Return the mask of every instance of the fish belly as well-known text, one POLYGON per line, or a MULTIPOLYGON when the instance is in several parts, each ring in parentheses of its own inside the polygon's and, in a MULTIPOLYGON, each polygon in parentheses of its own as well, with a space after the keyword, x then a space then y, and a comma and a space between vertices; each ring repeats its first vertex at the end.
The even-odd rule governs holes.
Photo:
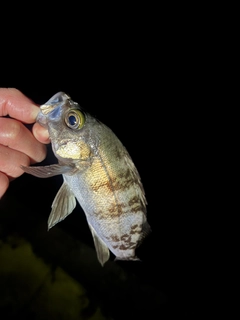
POLYGON ((143 226, 146 222, 146 217, 145 206, 142 200, 142 189, 138 182, 134 180, 134 178, 128 168, 122 166, 117 166, 118 169, 110 166, 104 167, 102 159, 97 159, 92 163, 90 168, 83 173, 72 176, 64 175, 66 181, 71 188, 84 211, 88 222, 95 231, 97 235, 106 245, 118 259, 131 260, 137 259, 135 255, 135 250, 142 236, 142 232, 143 226))

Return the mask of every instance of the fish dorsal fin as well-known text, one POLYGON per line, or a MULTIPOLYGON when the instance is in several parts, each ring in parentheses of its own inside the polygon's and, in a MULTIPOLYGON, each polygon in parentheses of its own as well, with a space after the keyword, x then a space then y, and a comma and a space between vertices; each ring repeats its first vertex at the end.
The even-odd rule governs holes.
POLYGON ((64 182, 58 192, 52 204, 52 210, 49 217, 48 222, 48 229, 52 228, 55 225, 59 222, 65 219, 74 209, 76 205, 76 201, 75 197, 73 193, 70 189, 66 182, 64 182))
POLYGON ((73 168, 69 166, 65 166, 57 164, 52 164, 54 165, 42 166, 21 166, 21 169, 25 172, 34 176, 41 178, 47 178, 58 175, 63 174, 72 170, 73 168))
POLYGON ((125 148, 124 160, 131 173, 133 179, 135 183, 134 184, 135 190, 141 201, 144 208, 144 210, 146 210, 147 200, 146 202, 145 192, 143 186, 141 182, 141 179, 139 174, 130 156, 126 150, 125 148))
POLYGON ((105 244, 97 235, 95 231, 91 225, 89 223, 89 227, 91 231, 93 238, 95 247, 97 254, 98 259, 102 266, 107 262, 110 256, 109 250, 107 246, 105 244))

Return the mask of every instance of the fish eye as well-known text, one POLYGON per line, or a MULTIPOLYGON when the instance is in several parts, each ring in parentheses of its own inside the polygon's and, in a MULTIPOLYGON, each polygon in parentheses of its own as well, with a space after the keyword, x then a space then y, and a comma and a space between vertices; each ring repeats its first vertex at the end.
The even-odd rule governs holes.
POLYGON ((85 118, 83 113, 79 110, 72 110, 68 112, 67 112, 65 116, 65 122, 68 127, 72 129, 81 129, 83 126, 85 122, 85 118))

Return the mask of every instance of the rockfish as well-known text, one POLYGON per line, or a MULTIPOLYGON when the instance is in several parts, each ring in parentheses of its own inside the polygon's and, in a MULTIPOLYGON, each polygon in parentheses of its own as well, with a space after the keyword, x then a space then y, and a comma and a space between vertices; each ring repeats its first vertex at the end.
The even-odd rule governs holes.
POLYGON ((99 262, 103 265, 110 257, 109 249, 120 260, 138 260, 135 250, 150 230, 146 215, 146 198, 139 174, 129 154, 126 149, 110 128, 85 111, 65 93, 59 92, 43 105, 40 106, 40 111, 36 121, 48 129, 53 151, 58 160, 58 165, 22 167, 25 172, 41 178, 45 178, 63 174, 63 183, 54 200, 48 222, 48 229, 67 217, 76 207, 76 198, 85 213, 87 222, 92 234, 99 262))

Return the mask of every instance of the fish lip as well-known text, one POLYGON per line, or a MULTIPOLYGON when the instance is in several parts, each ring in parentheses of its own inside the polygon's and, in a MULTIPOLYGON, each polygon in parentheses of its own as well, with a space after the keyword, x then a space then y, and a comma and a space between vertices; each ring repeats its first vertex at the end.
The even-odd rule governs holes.
POLYGON ((47 128, 47 117, 40 111, 42 110, 40 110, 37 116, 36 121, 38 123, 42 126, 46 128, 47 128))
POLYGON ((40 106, 40 112, 38 113, 36 121, 41 125, 46 128, 47 128, 47 124, 48 116, 52 111, 58 107, 60 107, 61 108, 65 103, 71 99, 66 93, 62 92, 58 92, 53 96, 44 104, 40 106))
POLYGON ((48 104, 44 104, 40 106, 40 110, 43 115, 47 115, 49 113, 53 110, 54 110, 54 109, 57 105, 48 104))
POLYGON ((47 115, 48 114, 52 111, 57 107, 61 107, 62 105, 66 103, 66 101, 70 100, 71 98, 66 93, 62 92, 59 92, 53 96, 44 104, 40 106, 40 109, 43 115, 47 115))
POLYGON ((52 106, 61 104, 62 102, 66 102, 66 101, 71 99, 69 95, 68 95, 64 92, 59 92, 57 93, 50 98, 44 105, 48 105, 48 106, 52 105, 52 106))

